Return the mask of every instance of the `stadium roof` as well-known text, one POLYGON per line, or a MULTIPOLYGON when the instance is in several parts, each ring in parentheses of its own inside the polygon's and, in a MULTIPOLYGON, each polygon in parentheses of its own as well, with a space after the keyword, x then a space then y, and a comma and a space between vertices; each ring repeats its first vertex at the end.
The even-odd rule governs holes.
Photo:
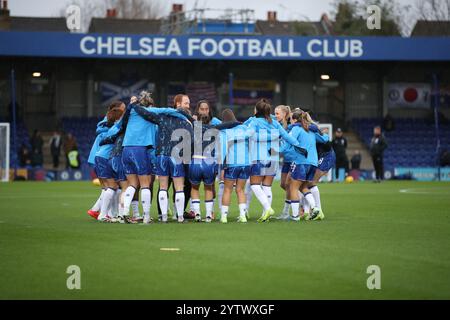
POLYGON ((92 18, 89 28, 89 33, 110 33, 141 34, 160 34, 161 20, 139 19, 129 19, 107 18, 92 18))
POLYGON ((10 19, 10 23, 9 30, 14 31, 53 31, 68 32, 66 24, 66 20, 64 17, 56 18, 29 17, 23 17, 12 16, 10 19))
POLYGON ((450 21, 432 21, 418 20, 410 36, 450 36, 450 21))
POLYGON ((326 30, 321 22, 315 22, 293 21, 278 21, 256 20, 256 31, 264 35, 316 35, 329 35, 328 31, 326 30))

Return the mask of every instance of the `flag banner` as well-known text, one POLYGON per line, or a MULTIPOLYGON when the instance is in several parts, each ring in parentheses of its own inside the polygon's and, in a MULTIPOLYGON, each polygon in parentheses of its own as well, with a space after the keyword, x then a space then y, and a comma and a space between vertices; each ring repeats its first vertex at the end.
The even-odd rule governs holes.
POLYGON ((141 90, 145 90, 153 92, 155 86, 154 83, 151 83, 147 80, 143 79, 138 81, 125 81, 118 84, 102 81, 104 82, 100 82, 101 102, 102 106, 106 106, 110 105, 113 101, 117 100, 121 100, 127 102, 130 97, 134 95, 137 96, 141 90))
POLYGON ((172 82, 174 83, 169 83, 168 87, 167 104, 172 106, 174 97, 178 94, 185 94, 189 96, 191 105, 191 109, 194 109, 200 100, 207 100, 212 108, 217 104, 217 91, 214 85, 210 83, 206 82, 194 82, 186 84, 182 83, 172 82))
POLYGON ((387 104, 388 108, 430 108, 431 92, 431 85, 426 83, 391 83, 387 85, 387 104))
POLYGON ((276 83, 272 81, 248 80, 235 80, 233 84, 233 100, 234 104, 241 105, 253 105, 262 98, 273 100, 276 83))

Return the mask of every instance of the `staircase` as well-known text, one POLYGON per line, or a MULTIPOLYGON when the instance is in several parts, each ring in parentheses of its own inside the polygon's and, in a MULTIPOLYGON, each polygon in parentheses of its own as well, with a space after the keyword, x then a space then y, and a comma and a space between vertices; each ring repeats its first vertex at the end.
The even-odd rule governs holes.
POLYGON ((351 169, 350 159, 354 155, 356 150, 359 150, 361 155, 361 161, 360 170, 373 170, 373 165, 370 153, 368 149, 364 143, 360 139, 357 134, 351 131, 346 131, 343 135, 347 140, 348 144, 346 152, 347 156, 349 160, 349 165, 351 169))

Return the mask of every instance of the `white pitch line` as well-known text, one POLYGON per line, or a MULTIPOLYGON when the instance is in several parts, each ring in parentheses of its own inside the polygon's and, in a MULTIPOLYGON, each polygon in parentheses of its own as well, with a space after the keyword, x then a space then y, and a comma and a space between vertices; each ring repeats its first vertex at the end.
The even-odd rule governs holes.
POLYGON ((180 251, 180 248, 160 248, 160 251, 180 251))

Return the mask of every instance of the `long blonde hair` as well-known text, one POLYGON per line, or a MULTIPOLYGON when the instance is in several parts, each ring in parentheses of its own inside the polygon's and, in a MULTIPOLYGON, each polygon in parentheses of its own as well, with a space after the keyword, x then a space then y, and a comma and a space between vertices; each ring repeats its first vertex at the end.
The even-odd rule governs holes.
POLYGON ((304 121, 307 123, 308 127, 312 124, 318 126, 318 123, 313 120, 309 113, 304 111, 299 108, 296 108, 293 113, 292 116, 292 118, 299 122, 304 121))
POLYGON ((290 106, 284 105, 279 105, 274 109, 275 113, 277 109, 282 111, 283 113, 284 111, 285 116, 282 121, 282 126, 286 129, 289 124, 289 119, 291 115, 291 110, 290 106))

